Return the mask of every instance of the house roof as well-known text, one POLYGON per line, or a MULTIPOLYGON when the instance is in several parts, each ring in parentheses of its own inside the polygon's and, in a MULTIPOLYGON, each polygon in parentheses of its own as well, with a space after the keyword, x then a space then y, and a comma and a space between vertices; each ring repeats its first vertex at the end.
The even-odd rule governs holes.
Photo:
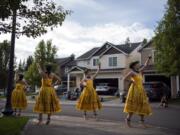
POLYGON ((94 47, 96 48, 93 48, 85 53, 76 59, 88 59, 93 53, 99 49, 99 47, 94 47))
POLYGON ((55 60, 60 66, 63 66, 72 62, 73 60, 74 62, 74 56, 69 56, 71 57, 58 58, 55 60))
POLYGON ((109 50, 110 48, 114 48, 120 52, 120 53, 124 53, 125 55, 129 54, 139 46, 142 42, 133 43, 127 44, 115 45, 111 43, 107 42, 104 44, 102 45, 104 46, 94 48, 80 56, 80 57, 77 58, 77 60, 88 59, 92 57, 93 56, 99 56, 103 53, 107 51, 105 50, 109 50), (106 45, 109 45, 109 47, 106 47, 106 45))
POLYGON ((138 42, 136 43, 132 43, 126 44, 116 45, 117 48, 128 54, 129 54, 133 51, 141 44, 142 44, 142 42, 138 42))
POLYGON ((151 40, 145 44, 144 45, 140 47, 138 51, 141 52, 143 49, 152 44, 153 41, 151 40))

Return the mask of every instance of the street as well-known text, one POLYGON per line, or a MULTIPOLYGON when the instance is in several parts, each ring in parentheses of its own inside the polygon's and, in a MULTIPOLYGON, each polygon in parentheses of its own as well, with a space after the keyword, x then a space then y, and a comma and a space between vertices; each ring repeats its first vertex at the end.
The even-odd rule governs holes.
MULTIPOLYGON (((166 109, 162 108, 157 108, 153 109, 153 115, 147 118, 146 120, 148 124, 159 127, 169 128, 177 130, 180 130, 180 112, 180 108, 172 108, 170 107, 166 109)), ((100 115, 98 117, 101 119, 117 121, 117 122, 120 121, 120 122, 124 121, 126 113, 123 113, 123 108, 121 107, 103 107, 103 109, 97 113, 100 115)), ((74 105, 62 105, 62 112, 58 113, 58 115, 69 116, 71 116, 82 117, 83 113, 76 110, 74 105)), ((32 113, 33 104, 29 104, 29 106, 25 113, 32 113)), ((137 116, 135 114, 135 118, 134 116, 133 121, 137 121, 139 120, 137 116)), ((91 113, 89 113, 88 117, 92 117, 94 115, 91 113)))
MULTIPOLYGON (((153 107, 153 115, 149 117, 147 117, 146 122, 149 125, 154 128, 147 129, 149 130, 149 132, 153 130, 162 131, 167 133, 167 132, 173 135, 175 134, 179 134, 180 130, 180 123, 179 119, 180 107, 175 107, 170 105, 167 109, 163 108, 153 107)), ((89 119, 87 124, 86 122, 84 126, 89 132, 89 134, 94 133, 99 135, 99 133, 103 134, 107 134, 104 129, 100 130, 95 131, 94 127, 99 126, 100 129, 103 125, 103 120, 106 124, 106 126, 109 125, 109 126, 118 130, 118 122, 121 126, 121 128, 124 128, 125 124, 124 123, 125 115, 126 115, 123 111, 123 107, 121 106, 107 106, 107 104, 105 104, 102 110, 98 112, 98 119, 101 120, 97 123, 92 123, 91 120, 92 122, 93 113, 88 113, 88 117, 89 119), (89 131, 90 130, 88 126, 87 128, 86 126, 91 124, 95 126, 91 127, 93 128, 93 132, 89 131)), ((52 125, 59 125, 57 130, 61 130, 59 128, 64 128, 62 127, 68 128, 73 126, 69 123, 74 123, 77 119, 77 121, 76 125, 83 126, 78 124, 79 122, 82 123, 82 117, 83 113, 77 110, 76 109, 74 103, 76 102, 73 102, 73 104, 68 104, 62 103, 62 111, 59 113, 55 114, 52 118, 52 125), (56 117, 60 117, 57 120, 56 117), (57 122, 61 122, 61 124, 59 123, 57 122)), ((32 120, 37 118, 39 116, 31 110, 33 110, 34 103, 30 103, 29 102, 28 107, 25 111, 24 110, 22 115, 25 116, 31 116, 32 118, 30 122, 31 125, 28 128, 33 130, 34 132, 39 131, 35 134, 42 130, 36 130, 36 127, 33 126, 33 124, 32 120)), ((132 125, 134 126, 138 126, 139 118, 135 115, 132 120, 132 125)), ((4 100, 0 100, 0 108, 2 109, 4 105, 5 101, 4 100)), ((52 132, 54 132, 53 128, 55 128, 54 126, 50 126, 48 130, 52 130, 52 132)), ((141 131, 136 128, 134 132, 138 131, 137 132, 138 135, 141 131)), ((26 133, 31 135, 32 133, 27 130, 26 133)), ((71 128, 69 129, 72 130, 68 132, 69 133, 73 131, 71 128)), ((45 127, 41 127, 43 131, 45 127)), ((44 120, 46 117, 48 116, 44 116, 44 120)), ((86 132, 85 131, 85 129, 84 130, 84 132, 80 132, 82 133, 86 132)), ((67 132, 63 132, 66 134, 67 132)), ((144 130, 143 133, 141 134, 144 134, 144 130)), ((133 131, 128 131, 131 132, 133 131)))

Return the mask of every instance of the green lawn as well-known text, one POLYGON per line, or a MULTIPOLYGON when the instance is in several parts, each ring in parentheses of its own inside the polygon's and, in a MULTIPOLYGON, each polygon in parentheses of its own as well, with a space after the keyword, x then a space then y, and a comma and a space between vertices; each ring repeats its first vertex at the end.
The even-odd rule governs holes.
POLYGON ((171 99, 169 100, 169 104, 178 105, 180 105, 180 98, 176 98, 178 99, 171 99))
POLYGON ((27 117, 3 117, 1 118, 0 119, 0 135, 20 135, 21 131, 24 127, 26 124, 29 118, 27 117))

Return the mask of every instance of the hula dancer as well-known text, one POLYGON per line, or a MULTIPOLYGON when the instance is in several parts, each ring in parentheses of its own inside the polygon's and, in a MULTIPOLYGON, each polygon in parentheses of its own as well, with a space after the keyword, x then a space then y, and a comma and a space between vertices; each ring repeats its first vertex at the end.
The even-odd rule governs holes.
POLYGON ((102 108, 102 106, 100 102, 100 100, 96 91, 94 88, 93 84, 93 80, 94 80, 98 73, 100 68, 100 63, 99 65, 96 73, 92 76, 91 75, 89 70, 85 71, 85 78, 81 81, 83 82, 81 82, 84 87, 84 88, 77 103, 76 109, 77 108, 79 110, 84 111, 84 118, 86 121, 87 117, 86 117, 87 115, 87 111, 92 111, 94 112, 94 116, 96 120, 97 116, 96 110, 98 110, 102 108))
POLYGON ((128 93, 124 109, 124 112, 128 114, 126 118, 126 125, 127 123, 128 127, 131 127, 131 116, 132 118, 133 114, 136 114, 140 116, 140 121, 143 126, 146 127, 144 123, 144 116, 147 116, 152 114, 152 111, 150 105, 148 101, 148 98, 144 89, 143 84, 143 80, 142 75, 141 73, 148 64, 151 58, 150 55, 149 57, 146 61, 144 66, 141 69, 140 66, 139 61, 132 62, 129 67, 130 67, 131 71, 125 76, 124 80, 130 82, 131 82, 131 84, 128 93))
POLYGON ((41 74, 42 78, 42 83, 38 97, 37 97, 34 109, 34 113, 35 112, 39 113, 39 120, 38 124, 41 124, 42 120, 42 116, 43 114, 47 114, 48 115, 47 119, 46 124, 49 124, 50 122, 51 114, 62 111, 61 110, 61 109, 58 97, 57 96, 54 88, 53 87, 53 80, 57 80, 56 81, 54 85, 60 84, 61 80, 58 76, 51 72, 52 67, 49 65, 46 66, 46 71, 43 71, 39 64, 37 64, 38 69, 40 74, 41 74))
POLYGON ((22 115, 21 114, 21 110, 22 110, 26 109, 27 105, 27 101, 25 92, 27 84, 23 79, 24 75, 23 77, 23 74, 18 74, 18 81, 17 79, 15 88, 12 93, 12 99, 11 97, 12 106, 14 110, 14 114, 18 116, 22 115), (18 111, 18 115, 17 113, 18 111))

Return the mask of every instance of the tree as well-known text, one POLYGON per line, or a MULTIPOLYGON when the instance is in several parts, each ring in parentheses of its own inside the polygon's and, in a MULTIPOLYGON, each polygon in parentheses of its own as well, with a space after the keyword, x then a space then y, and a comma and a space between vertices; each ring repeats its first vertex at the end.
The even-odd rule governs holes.
POLYGON ((25 70, 26 72, 30 66, 33 62, 34 60, 32 56, 29 56, 26 61, 25 70))
POLYGON ((35 61, 39 63, 40 63, 40 64, 42 67, 46 65, 45 64, 49 63, 54 64, 55 62, 55 58, 57 53, 57 49, 56 46, 54 46, 53 47, 52 42, 53 41, 49 40, 45 43, 43 39, 42 41, 40 41, 38 45, 34 54, 35 57, 35 61))
POLYGON ((55 62, 55 58, 57 53, 57 49, 55 45, 54 47, 52 44, 52 42, 53 41, 49 40, 45 43, 43 39, 42 41, 40 41, 36 48, 34 55, 34 60, 33 62, 28 69, 25 75, 26 80, 34 87, 36 86, 40 86, 40 80, 41 78, 39 74, 38 73, 37 66, 36 68, 36 63, 41 63, 39 64, 43 67, 47 64, 51 64, 53 66, 54 72, 57 66, 55 62))
POLYGON ((9 61, 10 57, 9 59, 10 47, 10 42, 9 42, 6 40, 5 40, 1 43, 0 44, 0 64, 1 62, 0 67, 0 89, 5 89, 7 86, 8 67, 9 61))
POLYGON ((172 75, 180 75, 180 31, 180 1, 178 0, 168 0, 167 5, 166 11, 163 18, 162 19, 159 23, 157 29, 156 27, 155 35, 154 39, 153 39, 156 50, 156 58, 155 60, 156 66, 159 71, 164 73, 169 76, 172 75))
POLYGON ((143 45, 147 43, 147 39, 145 37, 142 42, 143 44, 143 45))
POLYGON ((11 33, 11 41, 10 60, 9 65, 8 80, 7 97, 5 109, 4 114, 6 115, 10 115, 12 114, 11 99, 12 87, 14 75, 13 69, 14 63, 14 57, 15 41, 15 36, 26 35, 27 37, 31 37, 35 38, 43 34, 47 33, 49 27, 52 31, 54 27, 61 26, 63 21, 64 21, 66 16, 70 13, 70 11, 64 10, 61 6, 57 6, 56 3, 50 0, 1 0, 0 3, 0 19, 2 19, 2 22, 0 22, 0 33, 11 33), (9 19, 13 19, 10 22, 9 19), (27 5, 31 4, 31 6, 27 5), (18 23, 21 22, 23 23, 18 23))
POLYGON ((129 44, 130 42, 130 38, 128 36, 125 41, 125 44, 129 44))

